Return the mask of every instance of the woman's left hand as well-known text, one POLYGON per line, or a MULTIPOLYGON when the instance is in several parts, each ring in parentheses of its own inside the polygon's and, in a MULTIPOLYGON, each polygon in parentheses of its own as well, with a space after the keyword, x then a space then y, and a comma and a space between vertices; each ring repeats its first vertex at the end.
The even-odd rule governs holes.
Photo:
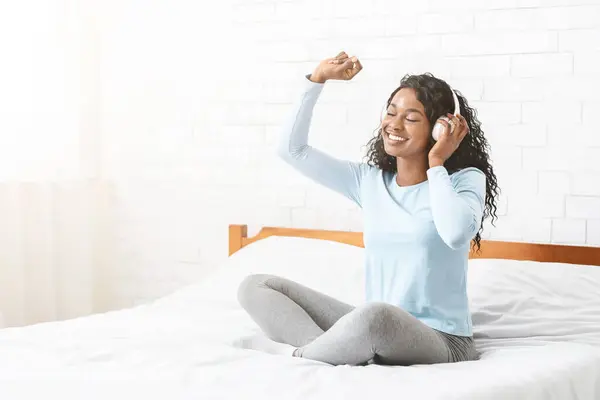
POLYGON ((456 116, 448 113, 446 118, 441 117, 437 120, 442 123, 446 129, 441 133, 437 142, 430 151, 428 156, 430 168, 437 166, 443 165, 446 160, 453 154, 469 131, 467 122, 463 116, 461 115, 456 116), (454 128, 451 129, 453 124, 454 128))

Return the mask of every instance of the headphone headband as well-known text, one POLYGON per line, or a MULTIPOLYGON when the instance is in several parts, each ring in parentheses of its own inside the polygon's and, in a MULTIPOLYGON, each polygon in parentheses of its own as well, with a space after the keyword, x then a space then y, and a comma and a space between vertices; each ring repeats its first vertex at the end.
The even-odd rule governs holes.
POLYGON ((457 96, 454 90, 450 87, 452 94, 455 106, 454 111, 454 115, 460 114, 460 104, 457 96))

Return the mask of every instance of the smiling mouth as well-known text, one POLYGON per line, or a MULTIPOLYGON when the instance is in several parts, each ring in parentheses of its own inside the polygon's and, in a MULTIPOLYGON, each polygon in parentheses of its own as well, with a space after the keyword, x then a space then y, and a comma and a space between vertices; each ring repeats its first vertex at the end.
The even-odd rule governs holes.
POLYGON ((385 132, 390 141, 395 142, 401 143, 406 141, 409 140, 408 138, 399 136, 388 132, 387 131, 385 132))

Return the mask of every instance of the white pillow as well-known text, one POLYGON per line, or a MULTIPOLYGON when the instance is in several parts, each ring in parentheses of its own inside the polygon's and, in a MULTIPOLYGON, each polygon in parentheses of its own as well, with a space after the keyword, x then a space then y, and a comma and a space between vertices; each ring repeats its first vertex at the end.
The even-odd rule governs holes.
POLYGON ((600 267, 557 263, 547 263, 528 261, 492 259, 475 259, 469 261, 468 291, 474 327, 475 336, 485 338, 509 338, 538 337, 550 340, 574 340, 600 345, 600 267))
POLYGON ((364 249, 354 246, 331 241, 293 237, 277 237, 273 236, 253 243, 239 250, 227 259, 202 281, 179 291, 179 295, 193 296, 197 294, 230 303, 237 301, 237 287, 247 275, 260 273, 277 275, 289 279, 353 305, 361 304, 364 300, 364 249))

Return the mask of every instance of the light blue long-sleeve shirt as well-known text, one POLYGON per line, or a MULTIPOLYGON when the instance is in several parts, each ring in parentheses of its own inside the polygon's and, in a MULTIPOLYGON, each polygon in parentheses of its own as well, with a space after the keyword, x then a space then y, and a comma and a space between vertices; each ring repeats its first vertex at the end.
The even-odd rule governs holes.
POLYGON ((430 168, 427 172, 428 180, 411 186, 398 186, 395 174, 364 163, 339 160, 308 145, 308 136, 313 109, 325 84, 311 82, 307 75, 302 92, 281 132, 278 154, 289 164, 309 178, 343 195, 363 209, 364 223, 366 301, 379 301, 399 306, 432 328, 455 335, 472 336, 472 325, 466 289, 467 266, 470 243, 480 227, 486 190, 486 176, 477 168, 466 168, 450 175, 443 166, 430 168))

